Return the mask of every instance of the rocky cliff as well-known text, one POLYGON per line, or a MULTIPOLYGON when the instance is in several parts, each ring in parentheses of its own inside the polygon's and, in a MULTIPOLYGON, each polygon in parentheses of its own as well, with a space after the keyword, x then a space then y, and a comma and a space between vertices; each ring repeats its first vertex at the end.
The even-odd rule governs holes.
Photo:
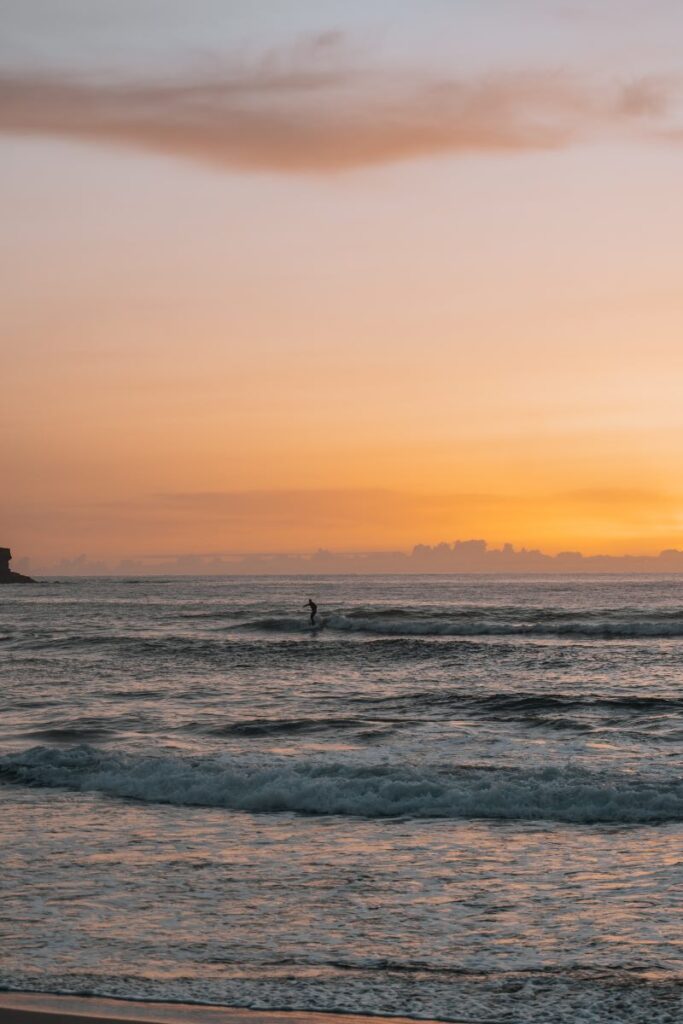
POLYGON ((0 548, 0 584, 25 583, 32 583, 36 582, 32 578, 10 570, 9 565, 12 556, 10 548, 0 548))

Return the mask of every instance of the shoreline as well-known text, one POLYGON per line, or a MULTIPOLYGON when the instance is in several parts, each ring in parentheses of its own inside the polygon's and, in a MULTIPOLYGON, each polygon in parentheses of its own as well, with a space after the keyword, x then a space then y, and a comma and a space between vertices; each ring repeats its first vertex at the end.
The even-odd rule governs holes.
MULTIPOLYGON (((48 993, 0 991, 0 1024, 101 1024, 106 1021, 110 1024, 322 1024, 377 1024, 378 1020, 396 1024, 415 1024, 416 1019, 426 1024, 445 1024, 441 1021, 405 1016, 396 1016, 311 1010, 265 1010, 206 1004, 162 1002, 110 997, 65 995, 48 993)), ((447 1024, 470 1024, 465 1020, 450 1020, 447 1024)))

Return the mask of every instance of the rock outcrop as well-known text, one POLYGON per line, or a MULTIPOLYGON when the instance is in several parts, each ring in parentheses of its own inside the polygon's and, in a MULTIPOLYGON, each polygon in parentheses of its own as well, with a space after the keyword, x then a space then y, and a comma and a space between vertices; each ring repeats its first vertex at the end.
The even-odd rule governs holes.
POLYGON ((10 584, 35 583, 36 581, 29 577, 10 570, 9 565, 12 556, 10 548, 0 548, 0 584, 10 584))

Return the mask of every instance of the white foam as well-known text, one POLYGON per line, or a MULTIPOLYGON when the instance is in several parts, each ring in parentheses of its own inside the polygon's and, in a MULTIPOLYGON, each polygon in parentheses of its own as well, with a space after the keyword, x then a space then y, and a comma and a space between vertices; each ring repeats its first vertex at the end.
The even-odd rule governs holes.
POLYGON ((683 820, 683 779, 663 781, 625 773, 597 773, 574 767, 524 770, 432 767, 408 768, 401 764, 361 764, 353 762, 275 759, 266 765, 232 759, 192 758, 164 754, 149 756, 103 752, 89 745, 63 749, 41 746, 0 758, 0 778, 34 786, 61 787, 153 802, 216 807, 254 812, 291 812, 376 817, 533 819, 581 823, 601 822, 640 823, 683 820))

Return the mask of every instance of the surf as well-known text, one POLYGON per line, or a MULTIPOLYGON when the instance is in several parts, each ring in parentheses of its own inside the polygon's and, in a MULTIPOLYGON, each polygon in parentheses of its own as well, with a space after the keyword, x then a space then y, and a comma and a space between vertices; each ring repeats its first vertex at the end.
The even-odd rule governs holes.
POLYGON ((452 609, 447 611, 407 609, 348 609, 323 613, 314 627, 306 620, 294 616, 274 615, 245 622, 240 628, 258 632, 302 634, 324 630, 336 633, 355 633, 386 637, 463 638, 492 637, 551 638, 612 640, 683 638, 683 612, 644 613, 641 609, 596 609, 589 612, 521 608, 501 609, 485 607, 478 609, 452 609))
POLYGON ((0 778, 7 784, 66 789, 152 803, 208 807, 255 813, 291 813, 372 818, 544 820, 574 824, 652 824, 683 820, 683 781, 619 772, 597 772, 574 766, 531 769, 431 766, 412 767, 394 763, 363 763, 343 761, 272 759, 267 763, 220 757, 189 757, 161 752, 152 756, 109 752, 84 744, 67 749, 39 746, 0 758, 0 778))

